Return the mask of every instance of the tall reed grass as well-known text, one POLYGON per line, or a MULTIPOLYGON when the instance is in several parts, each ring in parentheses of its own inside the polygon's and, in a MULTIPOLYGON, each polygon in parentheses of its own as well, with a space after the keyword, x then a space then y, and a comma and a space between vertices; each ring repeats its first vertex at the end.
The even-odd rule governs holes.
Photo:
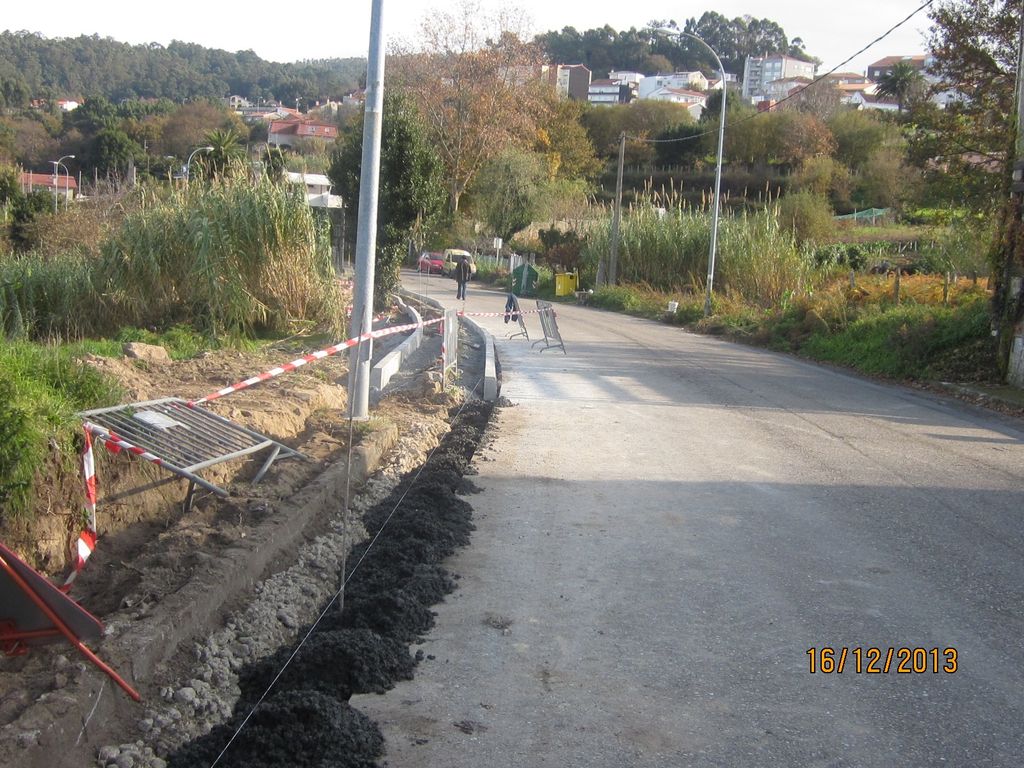
MULTIPOLYGON (((707 207, 693 208, 674 195, 650 196, 622 211, 617 279, 623 283, 644 284, 661 291, 702 292, 705 288, 712 216, 707 207)), ((716 256, 715 284, 718 291, 735 293, 748 302, 766 307, 776 304, 785 296, 808 288, 815 275, 813 260, 798 245, 791 232, 780 226, 777 206, 769 205, 763 211, 721 215, 716 256)), ((583 250, 584 282, 596 279, 597 263, 611 251, 611 222, 587 233, 583 250)))
POLYGON ((287 330, 293 321, 317 322, 339 330, 343 319, 341 298, 334 281, 327 227, 315 218, 301 190, 285 189, 264 179, 255 183, 224 181, 207 188, 187 188, 167 203, 129 215, 119 234, 104 247, 101 270, 106 302, 121 325, 166 327, 184 321, 212 334, 287 330))
POLYGON ((121 225, 92 258, 78 249, 55 253, 0 257, 0 332, 5 338, 66 339, 94 335, 114 335, 125 326, 163 329, 185 323, 208 335, 293 331, 295 322, 341 332, 344 325, 343 304, 331 264, 328 223, 314 216, 301 189, 283 187, 265 179, 216 182, 210 186, 192 185, 162 200, 149 195, 129 211, 121 225))

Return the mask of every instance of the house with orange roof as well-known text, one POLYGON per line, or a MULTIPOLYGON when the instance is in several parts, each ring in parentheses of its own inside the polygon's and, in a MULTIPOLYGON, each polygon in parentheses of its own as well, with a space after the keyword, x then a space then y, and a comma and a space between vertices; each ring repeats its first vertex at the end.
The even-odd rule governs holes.
POLYGON ((62 196, 69 201, 73 199, 78 189, 77 180, 72 176, 61 173, 57 176, 47 173, 23 172, 19 174, 19 182, 21 189, 24 194, 41 191, 62 196))
POLYGON ((283 147, 292 147, 303 140, 317 139, 327 141, 332 141, 338 137, 338 127, 332 124, 319 121, 300 116, 291 115, 272 120, 268 128, 268 143, 274 146, 283 147))

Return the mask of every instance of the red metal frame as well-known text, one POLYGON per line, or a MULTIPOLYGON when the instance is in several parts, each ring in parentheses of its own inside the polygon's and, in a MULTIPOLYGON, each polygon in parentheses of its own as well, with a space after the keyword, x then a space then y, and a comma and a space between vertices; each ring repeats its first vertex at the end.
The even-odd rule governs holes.
POLYGON ((13 622, 8 620, 0 628, 0 647, 9 655, 22 655, 28 651, 25 640, 52 636, 60 634, 95 666, 107 675, 135 701, 141 701, 140 695, 122 678, 83 643, 49 605, 24 579, 7 561, 4 556, 0 554, 0 568, 11 580, 35 605, 53 625, 52 629, 25 631, 19 631, 13 622))

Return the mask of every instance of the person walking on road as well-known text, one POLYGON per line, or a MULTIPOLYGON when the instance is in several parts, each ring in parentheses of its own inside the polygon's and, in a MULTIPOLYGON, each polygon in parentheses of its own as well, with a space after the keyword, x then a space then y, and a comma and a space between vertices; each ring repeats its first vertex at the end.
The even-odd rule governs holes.
POLYGON ((458 262, 454 271, 457 284, 457 299, 461 300, 465 300, 466 286, 471 274, 471 267, 467 258, 463 257, 458 262))

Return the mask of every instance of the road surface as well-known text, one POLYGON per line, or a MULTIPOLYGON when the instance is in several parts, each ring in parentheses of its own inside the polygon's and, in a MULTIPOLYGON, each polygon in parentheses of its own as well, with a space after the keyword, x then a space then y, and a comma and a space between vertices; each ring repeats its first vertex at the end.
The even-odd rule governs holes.
MULTIPOLYGON (((461 586, 438 611, 415 678, 383 696, 356 696, 352 702, 380 722, 388 742, 386 764, 392 768, 539 766, 1020 766, 1024 760, 1024 434, 1021 423, 960 404, 664 325, 582 307, 558 306, 558 322, 567 349, 543 351, 522 338, 506 339, 502 317, 479 318, 498 338, 505 396, 516 406, 498 409, 489 446, 477 459, 474 542, 449 562, 461 586), (810 672, 833 659, 843 673, 810 672)), ((467 312, 501 312, 505 297, 470 284, 467 312)), ((406 285, 455 303, 453 280, 407 277, 406 285)), ((527 320, 532 340, 541 333, 535 314, 527 320)))

